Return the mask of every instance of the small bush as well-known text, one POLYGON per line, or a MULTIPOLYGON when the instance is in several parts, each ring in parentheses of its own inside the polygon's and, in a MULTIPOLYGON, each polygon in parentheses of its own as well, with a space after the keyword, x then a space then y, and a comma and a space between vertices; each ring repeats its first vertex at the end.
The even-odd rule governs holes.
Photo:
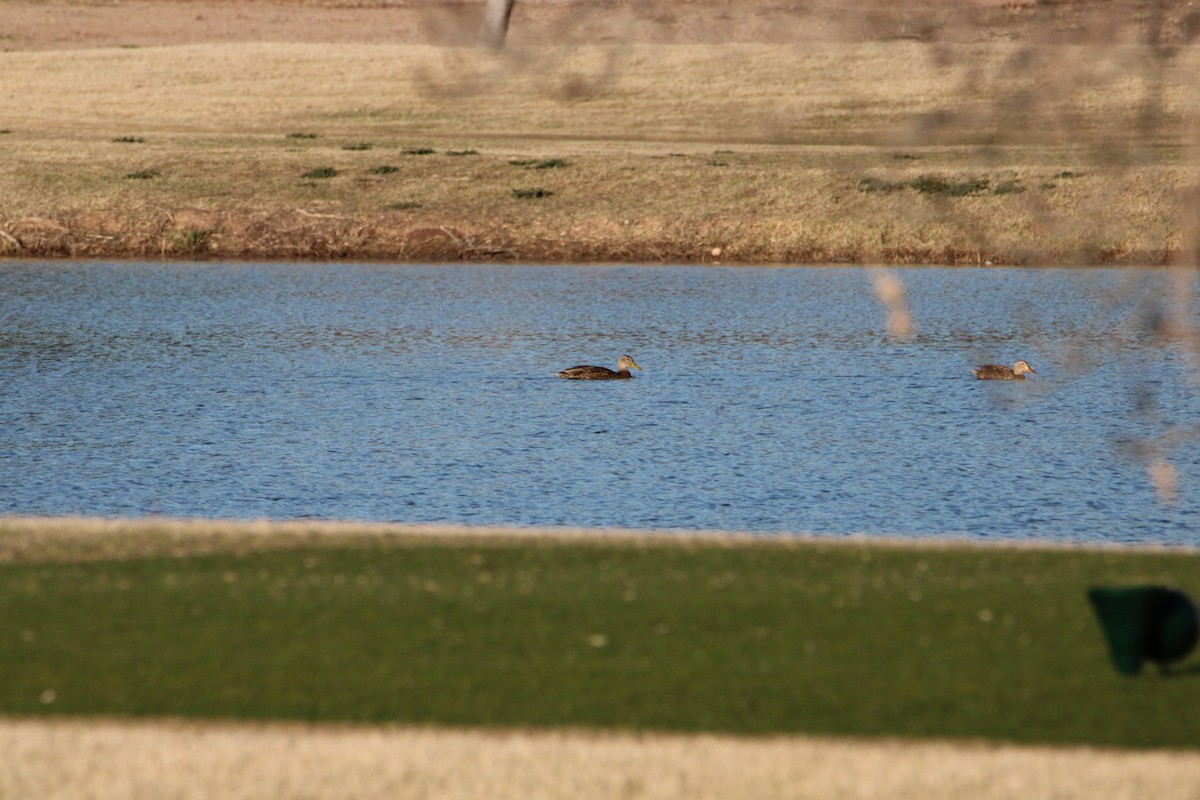
POLYGON ((544 198, 552 195, 552 192, 543 188, 513 188, 511 191, 513 197, 517 199, 521 199, 544 198))
POLYGON ((373 144, 366 142, 361 142, 342 145, 342 149, 352 151, 365 151, 373 148, 373 144))
POLYGON ((394 203, 388 206, 390 209, 397 210, 411 210, 421 208, 421 204, 418 202, 407 201, 401 202, 394 203))
POLYGON ((312 179, 320 179, 331 178, 337 175, 339 171, 334 168, 326 166, 327 167, 318 167, 302 175, 302 177, 312 179))
POLYGON ((570 165, 568 162, 562 159, 554 158, 556 159, 534 160, 510 160, 508 164, 528 169, 545 169, 564 168, 570 165))
POLYGON ((958 197, 972 195, 986 191, 990 186, 990 181, 985 178, 969 179, 962 181, 953 181, 937 176, 926 175, 917 178, 910 186, 919 193, 947 195, 953 197, 958 197))
POLYGON ((293 139, 316 139, 320 137, 320 135, 315 133, 299 132, 288 133, 286 138, 293 139))
POLYGON ((148 180, 157 177, 161 174, 159 170, 153 169, 147 169, 126 174, 124 177, 127 179, 140 180, 148 180))
POLYGON ((427 155, 436 153, 435 149, 424 147, 420 147, 418 148, 404 148, 401 152, 405 155, 427 155))
POLYGON ((478 155, 478 151, 473 149, 466 149, 468 150, 450 151, 445 152, 447 156, 456 157, 478 155))
POLYGON ((136 136, 123 136, 114 138, 110 141, 117 143, 144 143, 144 137, 136 136))
POLYGON ((179 232, 176 242, 176 250, 180 252, 191 253, 195 253, 205 248, 213 234, 213 230, 201 229, 192 229, 179 232))
POLYGON ((376 175, 384 175, 394 173, 400 170, 398 167, 390 165, 379 165, 368 170, 369 174, 376 175))

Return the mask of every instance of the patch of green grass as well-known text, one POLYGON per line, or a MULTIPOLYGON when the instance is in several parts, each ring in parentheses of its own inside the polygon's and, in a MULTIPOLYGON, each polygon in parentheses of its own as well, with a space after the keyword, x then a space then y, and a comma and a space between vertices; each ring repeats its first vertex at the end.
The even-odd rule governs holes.
POLYGON ((411 201, 403 201, 390 204, 388 207, 393 210, 414 210, 422 207, 422 203, 411 201))
POLYGON ((448 150, 445 155, 452 157, 458 157, 478 155, 478 151, 473 149, 468 149, 464 150, 448 150))
POLYGON ((293 139, 315 139, 320 138, 320 135, 315 133, 299 132, 288 133, 286 138, 293 139))
POLYGON ((343 145, 341 149, 351 151, 365 151, 373 149, 373 143, 363 142, 351 143, 343 145))
POLYGON ((990 188, 992 194, 1001 195, 1025 192, 1025 188, 1018 179, 1004 180, 993 187, 990 178, 971 178, 960 181, 929 175, 923 175, 915 179, 904 181, 892 181, 872 176, 860 180, 858 186, 859 192, 872 193, 888 193, 911 189, 923 194, 938 194, 956 197, 975 195, 987 192, 990 188))
POLYGON ((124 176, 126 179, 139 180, 149 180, 157 177, 161 175, 160 171, 156 169, 147 169, 128 173, 124 176))
POLYGON ((376 175, 382 175, 391 174, 400 171, 398 167, 390 165, 382 165, 373 167, 368 170, 369 174, 376 175))
POLYGON ((949 179, 934 175, 923 175, 911 182, 911 187, 919 193, 959 197, 979 194, 988 190, 990 186, 990 180, 986 178, 969 178, 961 181, 949 179))
POLYGON ((569 166, 569 162, 558 158, 553 159, 531 160, 508 160, 510 165, 528 169, 549 169, 564 168, 569 166))
POLYGON ((1174 553, 888 546, 808 542, 791 545, 636 545, 560 542, 375 540, 179 557, 154 556, 84 563, 0 563, 0 607, 4 608, 0 669, 0 713, 19 715, 129 715, 489 726, 544 726, 900 737, 941 737, 1124 747, 1199 747, 1193 710, 1200 706, 1200 681, 1195 656, 1170 678, 1150 672, 1131 679, 1116 674, 1085 596, 1089 585, 1155 582, 1200 591, 1200 555, 1174 553))
POLYGON ((215 231, 208 229, 191 229, 179 232, 176 238, 176 252, 188 254, 195 254, 205 250, 215 231))
POLYGON ((406 147, 401 150, 401 153, 405 155, 428 155, 436 153, 434 149, 426 147, 406 147))
POLYGON ((307 172, 302 175, 303 178, 316 179, 323 179, 335 177, 340 172, 332 167, 325 166, 316 168, 307 172))
POLYGON ((1018 179, 1011 179, 997 184, 992 191, 993 194, 998 195, 1023 193, 1027 190, 1018 179))
POLYGON ((513 198, 520 199, 531 199, 548 197, 553 195, 553 191, 538 187, 532 188, 514 188, 510 190, 513 198))
POLYGON ((113 138, 111 141, 115 143, 144 143, 145 139, 140 136, 122 136, 113 138))

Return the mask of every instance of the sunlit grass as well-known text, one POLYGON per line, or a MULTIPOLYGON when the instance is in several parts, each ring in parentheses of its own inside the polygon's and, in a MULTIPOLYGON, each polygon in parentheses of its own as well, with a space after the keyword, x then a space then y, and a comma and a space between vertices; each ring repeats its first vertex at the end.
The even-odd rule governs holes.
POLYGON ((11 642, 0 650, 0 712, 22 714, 136 715, 505 726, 575 726, 662 730, 980 738, 1035 743, 1196 747, 1195 724, 1177 711, 1200 703, 1197 676, 1122 678, 1115 673, 1084 593, 1092 584, 1156 582, 1196 592, 1200 555, 1179 553, 792 542, 545 540, 517 538, 274 537, 234 534, 223 544, 187 556, 187 541, 141 528, 148 551, 103 559, 104 537, 83 537, 59 549, 28 550, 0 569, 0 594, 11 642), (178 558, 153 554, 183 547, 178 558), (70 560, 73 547, 88 559, 70 560))

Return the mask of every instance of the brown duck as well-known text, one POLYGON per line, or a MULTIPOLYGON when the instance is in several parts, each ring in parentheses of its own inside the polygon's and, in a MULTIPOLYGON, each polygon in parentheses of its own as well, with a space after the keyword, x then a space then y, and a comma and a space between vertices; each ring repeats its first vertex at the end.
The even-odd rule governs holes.
POLYGON ((986 380, 1025 380, 1025 373, 1037 374, 1026 360, 1018 360, 1011 368, 1003 365, 983 365, 971 370, 977 379, 986 380))
POLYGON ((588 366, 584 365, 572 367, 556 373, 558 377, 567 379, 594 380, 628 379, 632 377, 630 368, 642 370, 629 355, 622 355, 618 361, 616 371, 600 366, 588 366))

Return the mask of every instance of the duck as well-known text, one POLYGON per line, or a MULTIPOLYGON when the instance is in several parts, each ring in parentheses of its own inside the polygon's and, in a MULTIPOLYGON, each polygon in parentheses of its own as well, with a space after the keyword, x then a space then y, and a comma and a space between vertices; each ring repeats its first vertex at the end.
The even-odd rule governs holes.
POLYGON ((567 379, 590 380, 631 379, 630 367, 641 370, 630 355, 624 355, 619 358, 616 371, 600 366, 592 366, 582 365, 569 368, 556 373, 557 377, 567 379))
POLYGON ((1025 380, 1025 373, 1037 374, 1026 360, 1017 360, 1011 368, 1003 365, 982 365, 972 370, 976 378, 982 380, 1025 380))

